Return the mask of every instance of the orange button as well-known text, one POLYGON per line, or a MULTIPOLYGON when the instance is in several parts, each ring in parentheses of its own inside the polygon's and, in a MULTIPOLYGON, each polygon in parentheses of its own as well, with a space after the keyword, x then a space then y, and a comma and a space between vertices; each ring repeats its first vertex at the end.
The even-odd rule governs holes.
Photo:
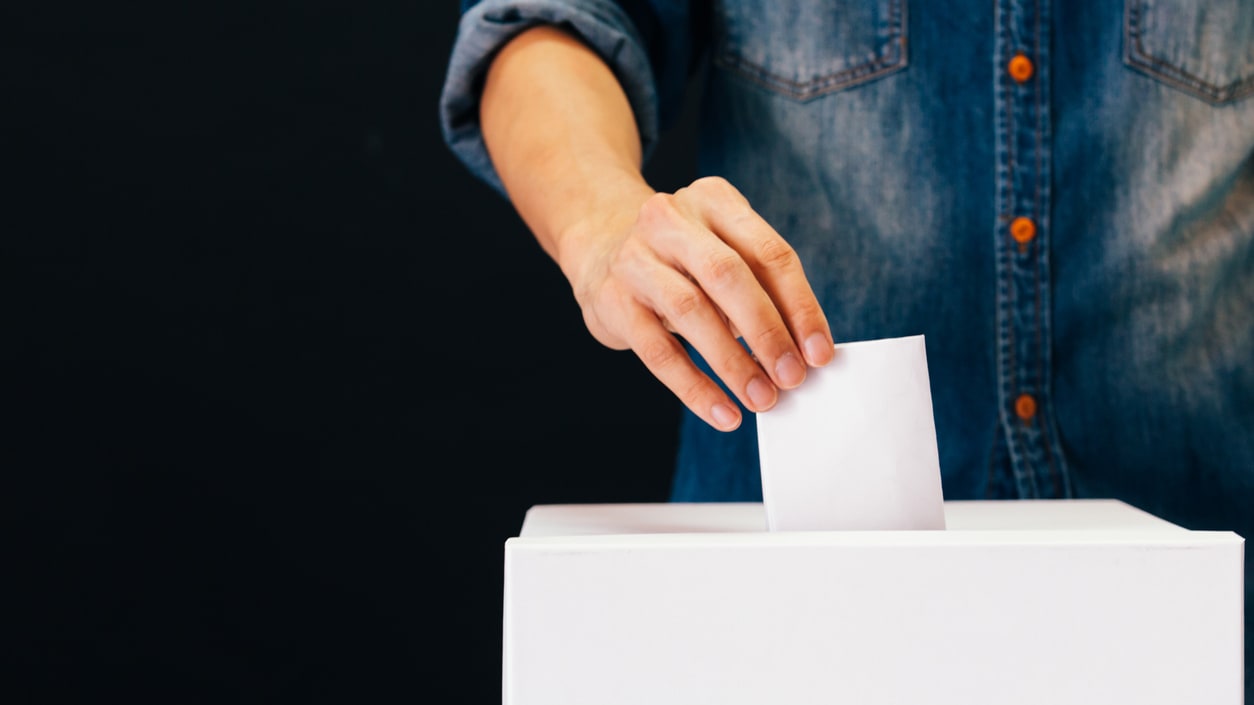
POLYGON ((1037 409, 1037 404, 1033 396, 1026 394, 1022 394, 1015 400, 1015 411, 1021 420, 1026 421, 1030 420, 1035 416, 1037 409))
POLYGON ((1032 77, 1034 70, 1031 60, 1022 54, 1016 54, 1010 61, 1008 65, 1008 70, 1011 77, 1017 82, 1022 83, 1028 80, 1032 77))
POLYGON ((1024 217, 1017 217, 1010 223, 1010 232, 1013 238, 1021 244, 1026 244, 1034 238, 1036 233, 1036 228, 1034 223, 1031 219, 1024 217))

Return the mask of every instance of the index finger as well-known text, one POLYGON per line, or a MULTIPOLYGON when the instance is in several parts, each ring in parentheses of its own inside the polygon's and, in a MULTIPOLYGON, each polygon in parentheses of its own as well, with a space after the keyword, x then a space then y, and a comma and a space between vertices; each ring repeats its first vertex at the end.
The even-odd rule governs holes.
MULTIPOLYGON (((690 188, 702 190, 702 198, 694 199, 693 203, 708 226, 745 261, 779 312, 793 339, 810 366, 817 367, 828 364, 834 358, 834 343, 828 322, 805 274, 801 261, 794 248, 764 219, 751 206, 747 199, 726 180, 716 177, 708 177, 694 183, 690 188)), ((741 322, 736 322, 751 349, 757 354, 773 347, 761 339, 757 330, 746 330, 741 322)))

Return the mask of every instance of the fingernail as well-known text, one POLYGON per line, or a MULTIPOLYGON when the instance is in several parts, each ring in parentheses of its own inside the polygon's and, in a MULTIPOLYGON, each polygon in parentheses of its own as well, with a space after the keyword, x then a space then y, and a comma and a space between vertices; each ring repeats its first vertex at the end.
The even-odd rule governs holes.
POLYGON ((787 353, 777 361, 775 368, 775 373, 781 384, 786 388, 791 388, 800 385, 805 377, 805 367, 793 353, 787 353))
POLYGON ((711 411, 711 415, 718 428, 725 430, 731 430, 737 427, 739 423, 739 415, 737 411, 725 404, 716 404, 711 411))
POLYGON ((825 365, 831 361, 834 353, 833 346, 823 334, 819 333, 814 333, 805 340, 803 347, 808 363, 812 366, 817 367, 825 365))
POLYGON ((761 377, 754 377, 747 386, 746 392, 756 411, 763 411, 769 408, 775 403, 776 397, 776 392, 773 385, 761 377))

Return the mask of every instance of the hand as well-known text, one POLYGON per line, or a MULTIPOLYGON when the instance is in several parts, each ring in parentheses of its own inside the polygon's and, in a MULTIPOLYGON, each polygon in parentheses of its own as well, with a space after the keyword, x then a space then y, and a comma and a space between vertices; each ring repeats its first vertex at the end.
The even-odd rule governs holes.
POLYGON ((570 281, 588 329, 599 342, 615 350, 632 349, 650 371, 694 413, 715 428, 730 432, 740 425, 742 415, 720 387, 698 368, 676 336, 686 339, 746 408, 759 412, 774 407, 780 390, 795 388, 804 381, 807 367, 828 365, 834 355, 830 329, 793 248, 753 210, 743 195, 724 179, 707 176, 672 194, 637 193, 630 206, 608 214, 604 210, 597 223, 581 223, 564 243, 558 261, 570 281))

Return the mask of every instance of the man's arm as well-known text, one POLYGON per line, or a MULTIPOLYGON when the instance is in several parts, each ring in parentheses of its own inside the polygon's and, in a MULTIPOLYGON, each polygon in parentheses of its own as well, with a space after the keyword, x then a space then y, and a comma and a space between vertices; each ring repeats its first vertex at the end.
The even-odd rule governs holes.
POLYGON ((520 216, 569 280, 591 334, 608 348, 633 350, 651 372, 693 412, 719 430, 733 430, 741 421, 739 412, 716 383, 700 371, 672 332, 688 340, 748 409, 764 412, 775 404, 779 389, 793 388, 803 382, 806 365, 826 365, 833 357, 831 333, 794 250, 757 214, 737 190, 721 178, 704 178, 673 194, 655 193, 641 174, 641 147, 632 109, 612 70, 583 43, 554 27, 528 29, 503 47, 490 67, 481 100, 480 124, 493 165, 520 216), (742 335, 752 355, 736 339, 742 335))

